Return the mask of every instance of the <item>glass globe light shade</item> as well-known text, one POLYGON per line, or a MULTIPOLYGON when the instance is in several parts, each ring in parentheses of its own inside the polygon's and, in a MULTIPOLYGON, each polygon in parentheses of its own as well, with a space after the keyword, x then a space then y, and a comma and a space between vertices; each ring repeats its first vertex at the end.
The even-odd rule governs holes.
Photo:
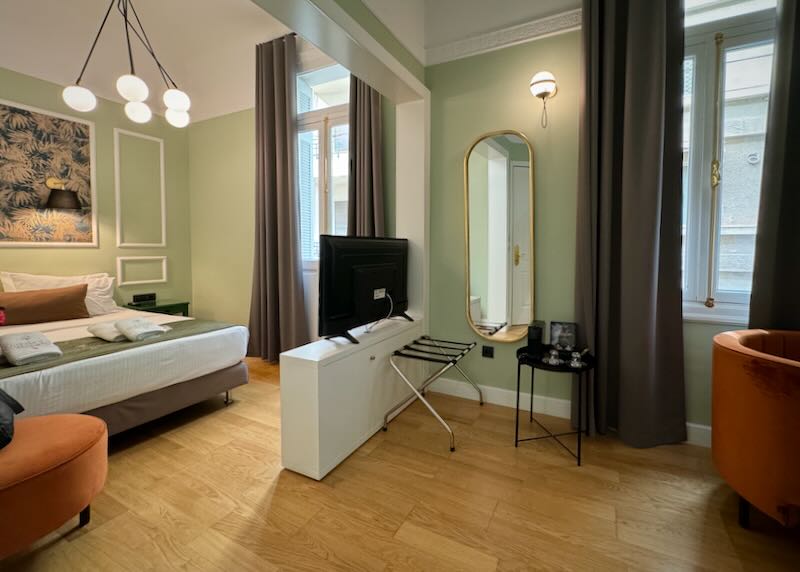
POLYGON ((152 112, 147 104, 143 102, 129 102, 124 106, 125 113, 130 120, 136 123, 147 123, 152 117, 152 112))
POLYGON ((546 98, 553 97, 557 91, 557 87, 554 75, 547 71, 542 71, 535 74, 532 78, 530 84, 531 93, 535 96, 543 99, 546 98))
POLYGON ((97 99, 93 93, 88 89, 84 87, 76 85, 71 85, 64 88, 62 92, 62 97, 65 103, 71 108, 77 111, 84 112, 92 111, 97 106, 97 99))
POLYGON ((119 94, 125 99, 130 102, 142 102, 146 100, 149 95, 149 89, 146 83, 140 78, 134 75, 127 74, 119 77, 116 83, 116 87, 119 94))
POLYGON ((173 109, 167 109, 165 113, 165 117, 168 123, 174 127, 178 128, 182 128, 187 126, 190 122, 190 118, 189 114, 185 111, 180 111, 173 109))
POLYGON ((164 92, 163 97, 163 101, 166 107, 173 110, 181 112, 185 112, 189 110, 191 106, 191 101, 188 95, 184 92, 175 88, 171 88, 164 92))

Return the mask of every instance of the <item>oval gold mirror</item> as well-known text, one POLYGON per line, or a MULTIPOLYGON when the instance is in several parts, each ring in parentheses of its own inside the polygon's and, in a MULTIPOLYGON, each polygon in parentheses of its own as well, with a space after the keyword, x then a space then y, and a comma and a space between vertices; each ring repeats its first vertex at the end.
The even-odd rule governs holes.
POLYGON ((524 134, 511 130, 483 134, 467 150, 464 161, 466 262, 466 317, 473 330, 484 338, 500 342, 517 342, 527 335, 527 327, 534 316, 534 191, 533 184, 534 168, 532 147, 524 134))

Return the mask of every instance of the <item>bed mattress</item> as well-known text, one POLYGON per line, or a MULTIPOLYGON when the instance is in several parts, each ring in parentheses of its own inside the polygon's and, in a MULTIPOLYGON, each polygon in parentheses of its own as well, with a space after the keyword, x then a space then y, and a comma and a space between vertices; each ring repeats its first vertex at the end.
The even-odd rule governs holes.
MULTIPOLYGON (((80 413, 198 377, 232 366, 240 362, 245 357, 249 332, 244 326, 233 327, 178 339, 161 342, 7 378, 0 380, 0 387, 22 403, 26 410, 20 417, 55 413, 80 413)), ((134 317, 144 317, 162 325, 191 318, 127 310, 86 319, 17 326, 7 326, 2 329, 3 334, 37 331, 43 333, 54 342, 90 337, 87 327, 95 323, 114 321, 134 317)))

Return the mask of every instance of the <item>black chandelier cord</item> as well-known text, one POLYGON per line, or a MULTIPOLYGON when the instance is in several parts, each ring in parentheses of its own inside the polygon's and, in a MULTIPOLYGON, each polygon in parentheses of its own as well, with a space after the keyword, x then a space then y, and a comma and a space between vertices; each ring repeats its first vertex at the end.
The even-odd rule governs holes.
POLYGON ((76 85, 80 85, 80 83, 96 46, 100 36, 103 30, 114 4, 118 0, 111 0, 107 10, 96 35, 76 81, 76 85))
POLYGON ((158 59, 139 17, 134 5, 132 1, 129 1, 130 8, 135 18, 141 33, 129 22, 130 28, 138 38, 155 62, 164 81, 168 88, 171 86, 177 89, 177 84, 176 83, 158 59))
POLYGON ((118 5, 118 10, 121 3, 122 7, 122 10, 128 54, 129 55, 130 71, 130 75, 135 75, 135 71, 134 62, 130 40, 129 30, 128 15, 128 0, 119 0, 118 5))

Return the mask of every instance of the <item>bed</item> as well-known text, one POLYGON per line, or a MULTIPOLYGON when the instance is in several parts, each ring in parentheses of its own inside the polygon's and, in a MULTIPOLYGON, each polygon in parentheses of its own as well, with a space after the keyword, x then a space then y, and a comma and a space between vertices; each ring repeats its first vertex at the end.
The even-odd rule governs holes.
MULTIPOLYGON (((249 330, 241 326, 229 326, 202 333, 171 339, 53 366, 0 379, 0 386, 25 406, 24 416, 71 412, 95 415, 105 420, 112 435, 220 394, 225 393, 248 382, 247 366, 242 361, 246 353, 249 330)), ((159 324, 175 324, 192 318, 144 312, 126 309, 114 313, 82 319, 3 327, 2 334, 41 331, 53 342, 66 342, 92 337, 87 329, 91 324, 135 317, 144 317, 159 324)))

